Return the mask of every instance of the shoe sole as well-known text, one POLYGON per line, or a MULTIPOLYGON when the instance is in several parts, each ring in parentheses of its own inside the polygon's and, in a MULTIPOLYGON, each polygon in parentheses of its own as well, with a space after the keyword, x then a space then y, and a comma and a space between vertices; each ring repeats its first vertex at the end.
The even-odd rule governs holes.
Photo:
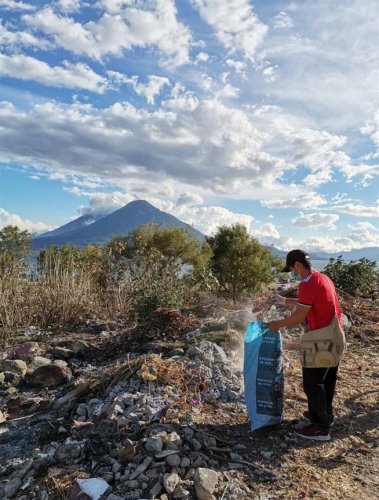
POLYGON ((295 431, 295 435, 303 439, 315 441, 323 441, 323 442, 332 440, 331 439, 331 437, 329 434, 326 436, 310 436, 304 435, 295 431))
MULTIPOLYGON (((303 421, 305 421, 305 426, 310 425, 312 423, 311 420, 305 417, 303 417, 303 421)), ((335 423, 333 420, 330 424, 330 427, 332 427, 336 424, 335 423)))

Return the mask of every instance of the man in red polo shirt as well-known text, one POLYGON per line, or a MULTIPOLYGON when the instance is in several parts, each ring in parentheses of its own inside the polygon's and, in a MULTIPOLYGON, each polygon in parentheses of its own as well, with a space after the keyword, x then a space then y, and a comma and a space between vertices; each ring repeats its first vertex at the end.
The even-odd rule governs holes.
MULTIPOLYGON (((273 331, 277 331, 281 328, 295 326, 306 321, 308 331, 314 330, 325 327, 330 324, 336 314, 341 327, 341 310, 337 294, 333 283, 329 277, 321 273, 313 271, 309 257, 304 251, 298 249, 290 251, 287 255, 283 272, 291 272, 294 279, 300 281, 299 290, 299 297, 296 299, 280 297, 278 301, 283 304, 295 307, 293 314, 287 318, 268 323, 268 328, 273 331)), ((303 368, 303 387, 308 399, 308 411, 304 412, 304 421, 299 423, 295 428, 295 433, 300 437, 311 440, 324 441, 330 440, 330 427, 334 424, 333 408, 332 404, 335 390, 338 366, 331 368, 303 368)))

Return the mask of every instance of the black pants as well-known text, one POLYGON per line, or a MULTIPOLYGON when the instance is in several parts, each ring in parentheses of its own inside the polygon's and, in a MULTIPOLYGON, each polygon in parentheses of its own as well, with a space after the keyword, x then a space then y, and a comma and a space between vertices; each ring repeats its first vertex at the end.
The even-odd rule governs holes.
POLYGON ((324 430, 329 430, 331 422, 334 420, 333 409, 333 399, 335 390, 338 366, 330 368, 303 368, 303 387, 308 400, 308 409, 311 422, 318 426, 324 430))

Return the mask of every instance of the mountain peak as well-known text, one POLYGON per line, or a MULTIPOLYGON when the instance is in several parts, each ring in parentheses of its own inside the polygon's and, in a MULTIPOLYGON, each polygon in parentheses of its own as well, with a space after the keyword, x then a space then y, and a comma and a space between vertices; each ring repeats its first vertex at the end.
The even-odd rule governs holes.
POLYGON ((71 222, 69 226, 66 225, 43 237, 33 239, 33 245, 34 249, 45 248, 50 245, 54 245, 61 246, 66 243, 78 246, 85 246, 89 244, 104 244, 112 238, 119 236, 125 236, 129 234, 139 226, 149 224, 157 224, 163 226, 185 228, 189 230, 199 239, 205 239, 203 234, 172 215, 164 212, 155 207, 145 200, 134 200, 126 205, 106 216, 100 218, 90 224, 85 224, 86 220, 83 217, 71 222), (80 222, 80 227, 76 226, 80 222))

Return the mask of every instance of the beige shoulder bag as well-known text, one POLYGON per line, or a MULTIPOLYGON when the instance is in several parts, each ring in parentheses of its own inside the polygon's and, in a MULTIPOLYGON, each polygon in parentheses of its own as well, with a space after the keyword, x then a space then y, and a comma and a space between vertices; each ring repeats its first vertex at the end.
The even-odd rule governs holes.
POLYGON ((345 335, 339 324, 337 316, 334 315, 332 322, 326 327, 306 332, 301 336, 300 343, 298 347, 302 366, 308 368, 325 368, 337 366, 340 358, 346 349, 346 344, 345 335))

